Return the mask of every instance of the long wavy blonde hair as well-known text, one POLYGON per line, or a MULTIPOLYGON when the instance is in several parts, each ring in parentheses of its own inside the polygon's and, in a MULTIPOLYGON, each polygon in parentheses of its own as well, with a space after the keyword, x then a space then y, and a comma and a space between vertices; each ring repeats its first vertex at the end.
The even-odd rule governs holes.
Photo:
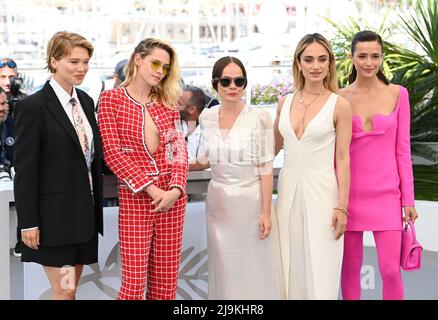
POLYGON ((336 63, 334 54, 330 44, 327 39, 317 32, 312 34, 308 34, 301 39, 297 45, 294 56, 293 67, 294 87, 296 91, 303 89, 305 81, 304 77, 299 68, 298 63, 304 50, 312 43, 316 42, 322 45, 327 51, 329 55, 329 68, 328 73, 323 82, 325 88, 333 92, 337 92, 339 88, 337 75, 336 68, 336 63))
POLYGON ((180 75, 180 67, 175 49, 169 44, 161 40, 153 38, 147 38, 139 42, 131 56, 125 68, 126 76, 125 81, 120 85, 127 86, 133 82, 137 75, 138 68, 135 63, 135 55, 139 53, 142 59, 151 54, 152 50, 155 48, 159 48, 164 50, 170 55, 170 72, 162 79, 158 85, 151 88, 149 99, 163 104, 170 109, 176 109, 176 103, 180 94, 181 88, 179 83, 180 75))

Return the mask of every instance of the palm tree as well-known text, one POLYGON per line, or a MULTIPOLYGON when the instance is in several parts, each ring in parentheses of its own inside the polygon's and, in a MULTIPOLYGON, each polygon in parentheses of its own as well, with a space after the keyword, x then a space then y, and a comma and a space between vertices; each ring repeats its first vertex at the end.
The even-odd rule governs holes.
MULTIPOLYGON (((324 20, 334 27, 336 32, 335 38, 331 39, 331 43, 336 59, 337 68, 340 87, 344 87, 348 85, 348 78, 351 71, 352 65, 348 55, 351 49, 351 43, 355 34, 360 31, 365 30, 372 30, 381 35, 383 39, 389 38, 390 28, 385 27, 386 21, 386 17, 382 19, 382 23, 376 28, 371 27, 356 20, 352 17, 349 17, 349 22, 346 24, 339 24, 325 17, 324 20)), ((385 59, 383 63, 383 69, 388 78, 392 78, 392 71, 399 65, 393 66, 391 62, 395 62, 398 60, 393 58, 393 52, 385 48, 388 48, 386 41, 384 44, 384 53, 385 59)), ((388 47, 392 48, 392 44, 388 47)))
POLYGON ((438 141, 438 35, 438 2, 434 0, 418 0, 407 17, 399 16, 403 23, 401 26, 402 30, 406 32, 410 40, 419 47, 418 52, 410 52, 409 56, 405 57, 406 65, 399 70, 396 75, 395 80, 405 84, 409 89, 412 108, 412 116, 411 133, 413 142, 412 147, 412 152, 421 156, 438 164, 438 153, 429 146, 424 144, 424 142, 434 142, 438 141))
POLYGON ((335 28, 337 34, 331 43, 336 56, 341 88, 348 83, 348 78, 351 68, 351 63, 348 57, 351 42, 355 33, 362 30, 372 30, 381 35, 383 39, 391 39, 390 32, 391 28, 398 28, 408 36, 408 40, 420 48, 416 51, 405 48, 388 40, 384 40, 384 59, 383 68, 385 73, 391 81, 406 86, 410 93, 411 115, 411 133, 412 153, 431 161, 438 165, 438 152, 425 143, 438 142, 438 13, 438 1, 430 0, 417 0, 406 17, 400 14, 401 24, 396 26, 385 27, 385 20, 376 28, 361 25, 350 17, 350 23, 346 25, 338 24, 328 19, 324 19, 335 28))

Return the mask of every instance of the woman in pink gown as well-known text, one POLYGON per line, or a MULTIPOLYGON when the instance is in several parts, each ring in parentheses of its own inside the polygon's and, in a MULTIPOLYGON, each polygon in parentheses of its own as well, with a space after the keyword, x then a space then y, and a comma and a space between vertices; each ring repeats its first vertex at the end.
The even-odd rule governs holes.
POLYGON ((350 53, 353 66, 353 70, 349 80, 350 84, 340 93, 351 102, 353 114, 353 132, 350 150, 350 161, 351 175, 347 231, 344 237, 344 254, 341 281, 343 299, 360 299, 361 293, 360 278, 363 255, 363 231, 373 231, 378 257, 379 268, 383 284, 383 299, 403 299, 404 293, 400 265, 401 239, 403 221, 415 220, 418 216, 414 206, 414 192, 410 142, 410 111, 408 91, 402 86, 390 84, 380 69, 382 61, 382 38, 372 31, 363 31, 356 34, 353 40, 350 53), (402 206, 404 211, 403 219, 402 206))

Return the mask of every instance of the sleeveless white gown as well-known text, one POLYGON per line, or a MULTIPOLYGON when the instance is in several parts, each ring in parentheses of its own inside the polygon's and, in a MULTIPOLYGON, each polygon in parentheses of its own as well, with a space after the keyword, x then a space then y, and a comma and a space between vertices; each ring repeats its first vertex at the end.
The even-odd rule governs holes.
POLYGON ((310 122, 304 132, 302 138, 298 140, 292 127, 290 119, 290 112, 293 94, 288 95, 280 114, 279 123, 279 130, 284 140, 284 163, 279 176, 278 191, 277 214, 279 229, 281 257, 287 298, 292 299, 337 299, 338 295, 343 251, 343 239, 335 241, 335 233, 331 228, 333 208, 337 206, 338 198, 337 181, 334 168, 336 132, 333 123, 333 116, 338 95, 332 93, 320 111, 310 122))

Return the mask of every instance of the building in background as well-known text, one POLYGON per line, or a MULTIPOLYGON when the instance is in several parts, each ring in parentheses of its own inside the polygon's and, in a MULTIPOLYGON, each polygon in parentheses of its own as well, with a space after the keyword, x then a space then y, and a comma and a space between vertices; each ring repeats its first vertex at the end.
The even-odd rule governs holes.
MULTIPOLYGON (((370 26, 380 23, 384 14, 389 12, 388 20, 397 18, 396 11, 388 8, 406 7, 409 1, 381 0, 178 0, 128 0, 124 1, 110 0, 22 0, 12 1, 0 0, 0 56, 12 56, 19 64, 30 92, 41 86, 48 76, 45 70, 45 48, 49 39, 56 31, 65 30, 81 33, 95 45, 95 54, 90 62, 91 68, 84 85, 94 97, 99 95, 103 82, 112 75, 112 68, 119 61, 127 58, 135 45, 144 37, 157 37, 172 42, 178 53, 185 83, 208 86, 212 64, 221 56, 232 55, 239 57, 248 67, 250 87, 255 83, 266 84, 291 78, 290 71, 291 62, 296 43, 305 33, 320 32, 330 38, 331 28, 321 17, 328 17, 335 21, 345 21, 349 16, 357 17, 358 22, 365 19, 370 26)), ((248 100, 251 93, 248 89, 248 100)))
POLYGON ((381 19, 383 11, 410 1, 380 0, 254 0, 150 0, 146 1, 134 0, 121 1, 111 0, 80 0, 76 1, 58 0, 24 0, 12 1, 0 0, 0 40, 3 45, 1 55, 12 55, 18 60, 24 60, 20 65, 38 66, 44 57, 46 44, 55 31, 66 30, 79 32, 96 44, 96 55, 92 62, 99 66, 113 65, 114 60, 121 60, 114 55, 121 55, 131 51, 133 45, 145 37, 151 36, 167 39, 184 50, 186 62, 191 65, 198 64, 200 57, 210 56, 216 51, 256 50, 259 46, 275 41, 293 46, 295 41, 305 33, 317 31, 324 33, 328 32, 328 27, 321 17, 328 17, 334 20, 344 19, 350 15, 359 19, 367 19, 371 25, 381 19))

